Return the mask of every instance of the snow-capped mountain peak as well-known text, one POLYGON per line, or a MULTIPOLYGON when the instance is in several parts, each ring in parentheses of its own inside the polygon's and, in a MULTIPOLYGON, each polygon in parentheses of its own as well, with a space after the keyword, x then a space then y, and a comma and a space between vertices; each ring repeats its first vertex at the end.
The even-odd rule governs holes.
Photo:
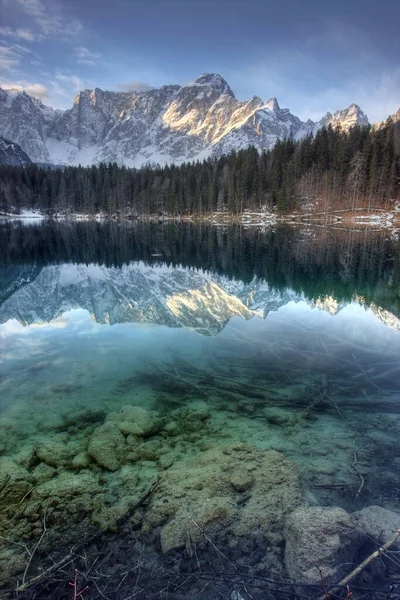
POLYGON ((189 86, 206 86, 222 94, 227 94, 233 97, 235 97, 230 87, 224 78, 223 78, 218 74, 211 74, 205 73, 193 81, 189 86))
POLYGON ((20 145, 33 161, 60 164, 85 165, 102 162, 116 162, 131 167, 138 167, 145 163, 178 163, 218 156, 253 145, 260 151, 272 148, 277 140, 293 136, 298 140, 309 134, 314 135, 321 127, 341 126, 345 131, 355 124, 366 125, 369 120, 356 104, 332 114, 328 112, 317 124, 311 121, 303 122, 287 109, 281 109, 276 98, 270 98, 266 103, 257 95, 246 101, 238 101, 227 82, 218 74, 207 72, 185 86, 167 85, 157 89, 124 92, 104 91, 99 88, 83 90, 76 95, 72 107, 66 111, 54 110, 20 90, 0 90, 0 134, 20 145))
POLYGON ((272 111, 273 112, 278 112, 280 109, 277 99, 275 97, 271 97, 265 104, 265 108, 272 111))

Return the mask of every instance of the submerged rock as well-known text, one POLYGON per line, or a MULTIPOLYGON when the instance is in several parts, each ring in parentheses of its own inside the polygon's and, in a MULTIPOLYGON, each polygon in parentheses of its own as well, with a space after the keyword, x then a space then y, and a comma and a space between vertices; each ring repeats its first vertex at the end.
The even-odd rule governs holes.
POLYGON ((56 469, 45 463, 41 462, 32 472, 34 478, 37 485, 44 483, 49 480, 56 475, 56 469))
POLYGON ((156 414, 138 406, 128 405, 124 405, 117 411, 108 415, 105 422, 114 422, 123 434, 127 435, 131 434, 140 437, 146 437, 158 432, 161 426, 161 422, 156 414))
POLYGON ((3 456, 5 457, 0 457, 0 507, 8 508, 19 503, 32 487, 32 477, 25 468, 17 464, 9 457, 3 456))
POLYGON ((274 425, 278 425, 282 426, 290 424, 294 419, 295 415, 291 411, 278 407, 266 407, 262 412, 268 422, 274 425))
POLYGON ((82 448, 80 443, 75 441, 67 442, 64 435, 61 435, 45 441, 40 444, 39 445, 36 450, 36 456, 43 462, 53 467, 67 466, 71 463, 72 459, 82 448))
POLYGON ((284 532, 286 544, 285 551, 285 564, 288 575, 295 581, 310 584, 317 583, 321 580, 318 570, 312 563, 313 559, 323 571, 325 582, 337 582, 351 570, 351 565, 365 539, 364 535, 358 530, 354 517, 341 508, 335 507, 301 507, 296 510, 286 519, 284 532))
POLYGON ((95 475, 89 471, 82 471, 79 473, 73 473, 68 471, 64 471, 43 484, 37 487, 33 493, 33 498, 40 498, 38 499, 50 498, 59 504, 63 504, 71 499, 71 496, 86 496, 89 494, 99 493, 100 489, 95 475))
POLYGON ((111 471, 116 471, 120 466, 126 453, 126 445, 124 437, 115 423, 111 422, 107 422, 96 429, 95 430, 89 444, 87 452, 99 465, 111 471))
MULTIPOLYGON (((373 538, 378 544, 383 544, 395 536, 397 531, 400 529, 400 514, 376 505, 372 505, 365 508, 358 512, 354 513, 358 526, 361 529, 369 536, 373 538)), ((396 543, 396 547, 400 548, 400 538, 396 543)))
POLYGON ((303 502, 298 471, 295 466, 280 453, 273 451, 263 451, 242 445, 236 445, 216 448, 205 452, 196 457, 179 460, 160 476, 160 480, 144 522, 144 530, 149 531, 154 525, 161 526, 161 545, 163 553, 203 540, 205 534, 212 537, 218 533, 223 533, 229 524, 230 531, 239 536, 261 532, 275 545, 283 541, 282 530, 285 517, 303 502))

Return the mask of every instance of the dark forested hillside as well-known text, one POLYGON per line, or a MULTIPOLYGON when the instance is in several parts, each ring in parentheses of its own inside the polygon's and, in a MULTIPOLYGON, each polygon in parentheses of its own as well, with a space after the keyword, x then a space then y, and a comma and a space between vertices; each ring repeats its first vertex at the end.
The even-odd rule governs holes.
POLYGON ((139 170, 132 170, 113 164, 94 166, 88 168, 70 167, 63 169, 47 169, 32 165, 21 168, 6 166, 0 167, 0 212, 18 212, 23 208, 37 209, 47 214, 96 213, 141 215, 166 213, 172 215, 201 214, 218 211, 225 211, 235 214, 248 210, 276 209, 281 212, 300 210, 328 211, 336 209, 358 209, 388 208, 392 201, 400 197, 400 122, 394 123, 390 118, 384 127, 377 129, 354 127, 348 133, 329 127, 300 142, 289 139, 277 142, 273 150, 259 154, 255 148, 234 152, 227 156, 199 163, 186 163, 180 166, 146 167, 139 170))

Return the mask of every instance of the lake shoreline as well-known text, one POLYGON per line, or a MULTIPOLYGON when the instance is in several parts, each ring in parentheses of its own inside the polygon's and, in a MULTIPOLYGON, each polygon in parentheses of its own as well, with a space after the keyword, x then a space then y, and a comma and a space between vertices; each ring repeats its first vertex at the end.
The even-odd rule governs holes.
POLYGON ((395 210, 387 211, 383 209, 374 209, 370 211, 362 209, 343 209, 327 212, 294 212, 286 214, 280 214, 275 211, 246 212, 239 214, 224 212, 219 212, 185 215, 152 214, 144 215, 133 215, 132 213, 118 214, 99 213, 95 214, 69 213, 48 215, 37 212, 27 211, 18 214, 12 213, 0 214, 0 220, 20 220, 39 221, 43 219, 60 220, 103 220, 107 221, 111 220, 118 221, 123 220, 145 222, 178 223, 205 223, 215 225, 223 225, 240 224, 246 226, 273 226, 278 224, 301 225, 315 225, 351 227, 357 226, 364 227, 396 228, 400 227, 400 212, 397 206, 395 210))

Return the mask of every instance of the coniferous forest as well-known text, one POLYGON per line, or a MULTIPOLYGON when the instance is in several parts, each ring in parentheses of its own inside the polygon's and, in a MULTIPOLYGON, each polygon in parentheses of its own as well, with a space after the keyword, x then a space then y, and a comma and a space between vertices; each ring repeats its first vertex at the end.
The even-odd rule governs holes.
POLYGON ((259 154, 254 147, 234 152, 227 156, 195 163, 128 169, 114 163, 88 167, 42 168, 34 164, 23 167, 0 166, 0 209, 1 213, 18 212, 23 209, 36 209, 48 215, 78 213, 140 216, 161 214, 174 215, 197 215, 220 211, 239 214, 245 211, 276 210, 282 213, 297 211, 327 212, 340 209, 356 210, 361 209, 389 208, 394 201, 400 197, 400 123, 388 119, 384 127, 377 129, 353 127, 347 133, 329 126, 297 143, 291 138, 278 142, 273 149, 259 154))

